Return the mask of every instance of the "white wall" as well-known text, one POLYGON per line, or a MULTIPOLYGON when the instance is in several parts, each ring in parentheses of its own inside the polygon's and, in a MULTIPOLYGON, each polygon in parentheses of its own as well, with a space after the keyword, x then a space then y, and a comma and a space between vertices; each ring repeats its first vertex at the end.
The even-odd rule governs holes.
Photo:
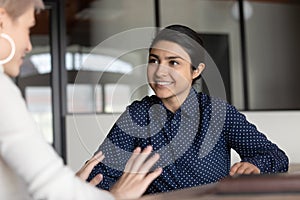
MULTIPOLYGON (((86 160, 90 158, 97 149, 99 145, 103 140, 108 131, 119 115, 111 115, 108 114, 104 115, 71 115, 67 117, 67 162, 73 170, 78 170, 86 160)), ((260 112, 254 111, 256 112, 244 112, 250 122, 253 122, 259 130, 265 133, 269 139, 275 143, 287 153, 291 163, 300 163, 300 149, 299 145, 300 137, 300 111, 280 111, 260 112)), ((237 161, 238 157, 233 152, 233 162, 237 161)))
MULTIPOLYGON (((257 129, 265 134, 268 138, 268 139, 277 144, 280 148, 284 150, 290 159, 290 163, 300 163, 300 145, 299 147, 300 141, 300 111, 250 111, 246 112, 242 112, 247 116, 248 121, 249 121, 256 125, 257 129)), ((236 153, 233 153, 233 159, 232 157, 233 162, 237 161, 238 157, 236 153)))
POLYGON ((117 114, 105 114, 101 115, 71 115, 67 116, 66 121, 66 129, 67 137, 66 135, 67 145, 67 163, 72 169, 77 171, 83 164, 87 160, 92 156, 99 146, 103 141, 106 135, 116 120, 120 116, 117 114))

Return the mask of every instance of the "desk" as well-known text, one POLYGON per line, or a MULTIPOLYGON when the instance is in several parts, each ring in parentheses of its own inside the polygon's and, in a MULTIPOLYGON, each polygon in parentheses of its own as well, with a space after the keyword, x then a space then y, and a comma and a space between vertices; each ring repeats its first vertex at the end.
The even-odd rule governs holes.
POLYGON ((188 196, 177 198, 179 197, 169 197, 165 196, 165 198, 161 198, 161 196, 154 197, 150 198, 147 196, 147 198, 141 198, 144 200, 144 199, 147 200, 299 200, 300 198, 300 194, 279 194, 273 195, 271 194, 267 195, 262 194, 258 194, 258 195, 212 195, 207 195, 199 197, 192 197, 188 196))
POLYGON ((254 175, 245 175, 234 177, 229 177, 224 179, 217 183, 202 186, 179 190, 171 192, 158 194, 154 195, 146 195, 139 199, 140 200, 186 200, 255 200, 300 200, 300 174, 292 174, 286 173, 284 174, 254 175))
POLYGON ((288 174, 289 173, 300 173, 300 164, 298 163, 291 163, 289 166, 288 174))

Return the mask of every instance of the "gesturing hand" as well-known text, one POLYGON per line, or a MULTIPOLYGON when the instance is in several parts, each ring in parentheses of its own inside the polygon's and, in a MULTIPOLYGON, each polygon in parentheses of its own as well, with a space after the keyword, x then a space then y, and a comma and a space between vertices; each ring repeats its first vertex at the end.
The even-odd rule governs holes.
POLYGON ((252 164, 248 162, 238 162, 240 163, 236 163, 231 167, 230 174, 232 176, 236 174, 259 174, 260 172, 259 168, 252 164))
MULTIPOLYGON (((76 174, 79 178, 85 181, 86 181, 89 176, 89 175, 94 167, 104 159, 104 155, 101 151, 96 154, 89 160, 88 160, 85 164, 76 174)), ((102 180, 103 179, 103 175, 101 174, 97 174, 89 183, 94 186, 98 185, 102 180)))
POLYGON ((150 183, 162 173, 162 168, 158 168, 154 171, 149 173, 149 171, 153 165, 157 162, 159 158, 158 153, 148 159, 146 158, 151 154, 152 148, 151 146, 147 146, 142 152, 140 147, 136 148, 127 163, 123 174, 119 180, 113 185, 110 191, 117 199, 132 199, 139 198, 146 190, 150 183))

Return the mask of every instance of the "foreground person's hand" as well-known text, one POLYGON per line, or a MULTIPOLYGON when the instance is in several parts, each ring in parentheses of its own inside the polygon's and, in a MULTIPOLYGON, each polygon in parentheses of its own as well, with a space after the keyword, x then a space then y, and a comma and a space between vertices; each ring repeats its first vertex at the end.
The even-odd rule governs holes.
POLYGON ((149 172, 150 168, 159 160, 159 154, 154 154, 151 158, 147 159, 150 154, 151 154, 152 148, 151 146, 147 146, 141 153, 141 148, 136 148, 127 163, 123 174, 119 180, 111 187, 110 192, 118 199, 134 199, 138 198, 143 195, 143 194, 154 179, 158 177, 162 172, 162 168, 157 168, 154 172, 149 172))
MULTIPOLYGON (((93 168, 104 159, 104 155, 101 151, 96 154, 89 160, 85 163, 85 164, 75 175, 84 181, 86 181, 90 174, 93 168)), ((97 174, 89 183, 94 186, 98 185, 102 180, 103 179, 103 175, 101 174, 97 174)))

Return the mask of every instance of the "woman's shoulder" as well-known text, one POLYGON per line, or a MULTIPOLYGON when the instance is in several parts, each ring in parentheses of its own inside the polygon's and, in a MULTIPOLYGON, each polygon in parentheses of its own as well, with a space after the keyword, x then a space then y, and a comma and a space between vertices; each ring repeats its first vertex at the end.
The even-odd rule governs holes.
POLYGON ((8 76, 3 73, 0 73, 0 88, 1 92, 12 93, 20 94, 20 92, 16 85, 13 82, 8 76))
POLYGON ((208 109, 211 110, 211 109, 228 112, 236 111, 237 109, 226 100, 219 97, 210 96, 210 95, 200 92, 199 94, 198 92, 198 97, 200 104, 200 108, 204 109, 208 109))
POLYGON ((1 105, 4 106, 8 106, 4 104, 6 103, 9 105, 13 105, 13 103, 22 104, 23 102, 23 98, 19 89, 10 78, 6 75, 2 73, 0 73, 0 92, 2 96, 1 101, 1 105))
POLYGON ((122 114, 128 114, 133 118, 143 118, 148 116, 150 108, 155 104, 159 104, 160 100, 154 95, 152 96, 146 96, 141 99, 142 100, 137 100, 133 101, 130 105, 128 105, 124 113, 122 114))
POLYGON ((210 96, 210 95, 200 92, 198 94, 198 98, 201 104, 204 105, 219 104, 226 104, 227 106, 228 102, 227 101, 219 97, 210 96))

